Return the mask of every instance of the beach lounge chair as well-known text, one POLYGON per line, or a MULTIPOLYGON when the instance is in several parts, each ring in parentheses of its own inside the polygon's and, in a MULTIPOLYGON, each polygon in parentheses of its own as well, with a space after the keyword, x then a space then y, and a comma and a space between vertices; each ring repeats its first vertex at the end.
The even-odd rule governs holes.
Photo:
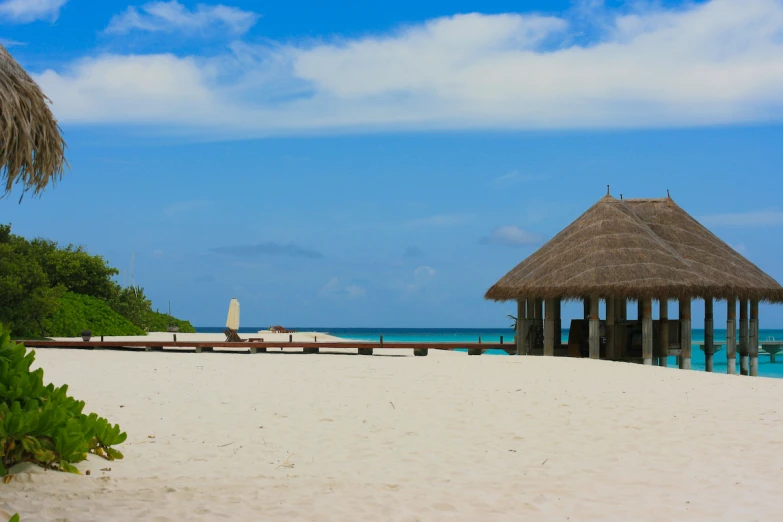
POLYGON ((237 332, 234 330, 227 328, 222 332, 226 335, 226 342, 245 342, 245 340, 239 337, 237 332))

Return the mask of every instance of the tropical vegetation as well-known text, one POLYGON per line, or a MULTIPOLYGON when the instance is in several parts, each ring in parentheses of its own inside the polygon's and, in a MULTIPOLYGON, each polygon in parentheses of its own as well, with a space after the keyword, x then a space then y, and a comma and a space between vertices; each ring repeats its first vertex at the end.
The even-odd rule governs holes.
POLYGON ((62 246, 53 241, 39 238, 31 240, 11 233, 11 225, 0 225, 0 322, 9 326, 14 337, 26 337, 79 336, 83 330, 90 330, 93 335, 139 335, 147 331, 166 331, 168 327, 175 326, 182 332, 195 332, 190 323, 153 311, 151 303, 140 286, 121 287, 113 278, 120 273, 101 256, 89 254, 83 247, 71 245, 62 246))
POLYGON ((48 469, 79 473, 78 469, 73 465, 86 459, 88 452, 110 460, 123 458, 122 453, 112 446, 123 443, 127 437, 117 424, 113 425, 95 413, 87 414, 83 412, 85 402, 77 400, 67 394, 68 386, 55 387, 51 384, 43 386, 43 369, 30 370, 35 357, 35 351, 28 352, 24 346, 10 341, 9 333, 0 326, 0 476, 7 475, 9 468, 19 463, 30 462, 48 469))

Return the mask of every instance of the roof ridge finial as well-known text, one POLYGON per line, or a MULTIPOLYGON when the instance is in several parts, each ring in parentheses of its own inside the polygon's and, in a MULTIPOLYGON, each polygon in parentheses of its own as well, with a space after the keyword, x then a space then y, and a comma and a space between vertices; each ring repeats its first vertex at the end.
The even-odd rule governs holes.
POLYGON ((610 186, 611 185, 607 184, 607 196, 608 196, 612 195, 610 193, 610 186))
POLYGON ((622 201, 623 197, 622 192, 620 195, 620 198, 622 201))
POLYGON ((670 193, 668 188, 666 191, 667 192, 667 196, 670 200, 671 198, 670 193))

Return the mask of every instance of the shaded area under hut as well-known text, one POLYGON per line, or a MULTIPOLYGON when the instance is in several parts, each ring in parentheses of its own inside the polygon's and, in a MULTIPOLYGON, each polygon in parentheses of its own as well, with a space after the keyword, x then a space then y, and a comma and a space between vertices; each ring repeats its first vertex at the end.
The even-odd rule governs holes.
POLYGON ((680 368, 689 369, 691 362, 691 301, 698 298, 705 302, 705 350, 707 371, 712 371, 715 348, 713 306, 715 300, 727 300, 727 373, 736 373, 736 352, 740 353, 740 370, 743 375, 758 375, 758 301, 783 302, 783 287, 699 223, 669 197, 656 199, 617 199, 607 194, 581 216, 503 277, 485 293, 487 299, 498 301, 516 300, 518 304, 516 354, 562 355, 666 365, 668 355, 677 355, 680 368), (583 300, 584 318, 571 320, 568 343, 562 345, 560 312, 562 300, 583 300), (628 302, 635 302, 638 307, 638 321, 627 320, 628 302), (668 306, 670 300, 679 301, 679 317, 669 319, 668 306), (652 319, 653 300, 659 305, 659 320, 652 319), (599 317, 599 304, 605 302, 605 318, 599 317), (739 327, 739 346, 735 339, 739 327), (739 303, 739 325, 736 320, 739 303))

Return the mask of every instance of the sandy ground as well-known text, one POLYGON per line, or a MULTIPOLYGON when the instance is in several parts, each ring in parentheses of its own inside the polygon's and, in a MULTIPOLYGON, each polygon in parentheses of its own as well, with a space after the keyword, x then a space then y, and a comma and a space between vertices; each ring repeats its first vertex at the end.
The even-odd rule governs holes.
POLYGON ((36 356, 48 382, 69 383, 72 394, 128 432, 128 441, 120 447, 127 458, 110 463, 94 457, 78 467, 92 472, 89 477, 22 468, 11 483, 0 487, 0 510, 20 513, 25 520, 284 520, 288 521, 419 520, 621 520, 625 521, 714 520, 737 521, 780 520, 780 499, 783 476, 783 426, 780 415, 783 380, 720 375, 611 362, 557 358, 480 356, 435 352, 424 358, 388 351, 375 356, 278 353, 256 354, 135 352, 39 349, 36 356))

